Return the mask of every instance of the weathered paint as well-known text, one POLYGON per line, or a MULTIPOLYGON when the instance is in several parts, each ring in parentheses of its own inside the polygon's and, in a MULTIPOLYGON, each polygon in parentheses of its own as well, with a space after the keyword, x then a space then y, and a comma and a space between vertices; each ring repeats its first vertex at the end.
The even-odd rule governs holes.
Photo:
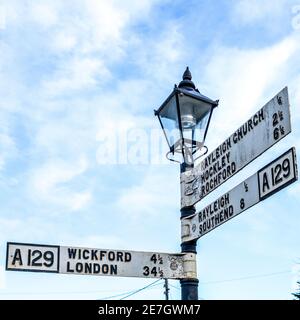
POLYGON ((288 93, 288 89, 286 87, 280 92, 262 108, 257 112, 227 139, 212 152, 193 169, 181 174, 181 207, 190 206, 195 204, 235 174, 277 142, 291 132, 290 111, 288 93))
POLYGON ((131 277, 156 278, 183 279, 184 278, 196 278, 196 255, 192 253, 183 253, 175 254, 131 251, 104 249, 96 249, 61 246, 52 246, 32 244, 12 243, 7 243, 7 255, 6 270, 23 271, 50 272, 68 274, 131 277))
POLYGON ((182 242, 194 240, 201 237, 232 218, 287 186, 296 181, 298 177, 295 148, 291 148, 279 157, 235 187, 201 210, 197 213, 181 220, 182 234, 182 242))

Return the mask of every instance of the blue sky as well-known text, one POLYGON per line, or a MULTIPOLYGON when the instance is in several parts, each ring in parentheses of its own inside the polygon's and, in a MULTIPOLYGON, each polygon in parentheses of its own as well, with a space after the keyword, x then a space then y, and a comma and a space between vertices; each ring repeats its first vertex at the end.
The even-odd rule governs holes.
MULTIPOLYGON (((162 139, 161 150, 149 151, 141 165, 134 156, 134 140, 129 140, 126 151, 119 150, 125 135, 136 130, 160 130, 153 114, 181 77, 186 66, 190 66, 194 81, 201 92, 214 99, 220 99, 220 104, 213 116, 206 144, 211 151, 287 84, 289 88, 292 119, 292 133, 198 204, 198 210, 243 180, 293 145, 300 150, 300 87, 300 1, 294 0, 178 1, 124 0, 33 1, 1 0, 0 5, 0 248, 0 298, 97 299, 137 289, 149 284, 152 280, 140 279, 4 272, 6 241, 148 251, 175 252, 180 251, 179 190, 179 167, 166 161, 157 165, 148 159, 167 150, 167 146, 162 139), (105 163, 105 141, 112 136, 117 137, 118 161, 105 163), (127 150, 128 158, 119 161, 127 150)), ((204 299, 291 299, 299 273, 300 244, 299 183, 295 183, 198 240, 199 296, 204 299)), ((163 299, 162 283, 131 297, 138 299, 163 299)), ((171 298, 180 298, 179 282, 172 281, 171 298)))

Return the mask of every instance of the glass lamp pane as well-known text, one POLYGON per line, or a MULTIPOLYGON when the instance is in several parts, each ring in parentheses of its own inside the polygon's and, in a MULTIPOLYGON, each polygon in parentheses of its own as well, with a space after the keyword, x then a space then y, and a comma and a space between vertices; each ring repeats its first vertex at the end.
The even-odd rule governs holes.
POLYGON ((172 147, 181 137, 180 132, 178 126, 178 119, 177 112, 176 99, 174 95, 163 108, 160 112, 159 115, 164 130, 166 135, 167 140, 169 144, 169 147, 172 147))
POLYGON ((192 119, 190 122, 191 125, 188 127, 186 126, 185 128, 183 125, 183 137, 186 139, 194 141, 203 142, 205 133, 209 118, 210 112, 207 112, 204 116, 201 121, 200 121, 194 125, 192 125, 192 119))
POLYGON ((179 100, 181 117, 189 116, 193 116, 194 120, 193 121, 197 123, 204 117, 207 112, 209 112, 212 106, 211 104, 200 100, 198 100, 189 96, 183 95, 185 94, 180 94, 179 96, 179 100))
POLYGON ((180 110, 181 118, 183 133, 183 137, 190 140, 194 141, 203 142, 206 128, 208 123, 209 117, 211 111, 212 105, 208 103, 183 94, 182 93, 179 97, 180 110))
POLYGON ((210 115, 210 113, 212 112, 208 111, 201 120, 202 121, 199 121, 195 127, 193 135, 193 139, 192 140, 200 142, 204 142, 205 134, 209 119, 210 115))

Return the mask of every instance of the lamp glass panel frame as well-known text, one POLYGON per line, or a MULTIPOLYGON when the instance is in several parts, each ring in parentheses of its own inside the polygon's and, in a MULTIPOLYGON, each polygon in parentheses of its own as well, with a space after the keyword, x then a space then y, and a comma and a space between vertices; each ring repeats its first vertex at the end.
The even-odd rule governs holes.
POLYGON ((217 103, 203 96, 197 92, 193 93, 186 89, 176 88, 170 95, 156 113, 158 117, 171 152, 174 153, 175 148, 181 145, 182 151, 184 154, 184 144, 187 143, 192 147, 196 148, 195 153, 197 150, 196 146, 202 146, 205 140, 213 110, 217 103), (189 120, 192 127, 188 129, 189 120))

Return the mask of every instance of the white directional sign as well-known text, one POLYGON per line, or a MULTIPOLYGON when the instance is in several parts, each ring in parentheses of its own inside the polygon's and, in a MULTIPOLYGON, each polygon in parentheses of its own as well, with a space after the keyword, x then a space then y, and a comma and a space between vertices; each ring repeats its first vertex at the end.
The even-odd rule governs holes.
POLYGON ((288 90, 285 88, 280 92, 227 139, 204 159, 198 166, 191 170, 181 174, 181 207, 193 205, 202 199, 228 179, 277 142, 291 132, 290 113, 289 107, 288 90))
POLYGON ((23 271, 50 272, 56 273, 88 275, 109 276, 134 277, 179 279, 186 278, 196 278, 196 263, 195 254, 191 253, 182 254, 174 254, 130 251, 103 249, 96 249, 72 247, 16 243, 7 243, 7 251, 6 270, 23 271))
POLYGON ((199 212, 189 217, 182 219, 182 241, 184 242, 197 239, 244 211, 278 191, 296 181, 298 177, 295 148, 292 148, 247 179, 206 207, 199 212))

